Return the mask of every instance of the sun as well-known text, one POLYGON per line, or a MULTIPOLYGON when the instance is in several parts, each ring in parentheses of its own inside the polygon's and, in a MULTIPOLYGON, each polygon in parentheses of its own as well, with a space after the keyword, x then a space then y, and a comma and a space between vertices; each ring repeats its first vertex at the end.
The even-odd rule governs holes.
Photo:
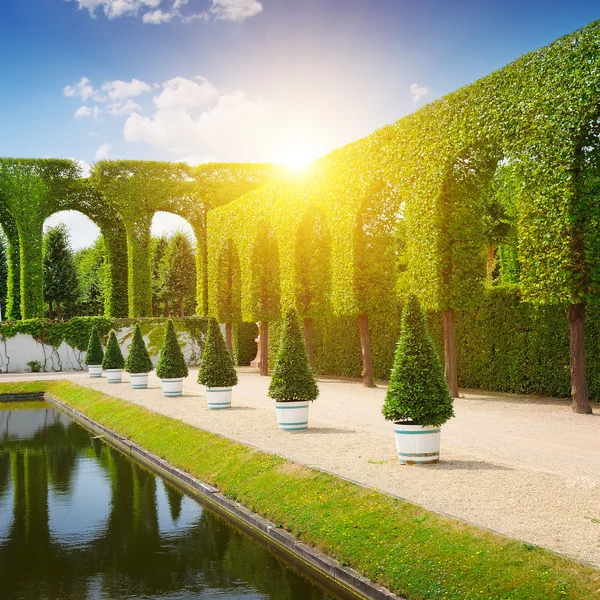
POLYGON ((318 158, 320 154, 316 148, 312 147, 308 144, 304 143, 297 143, 286 145, 278 155, 276 162, 295 170, 300 170, 304 169, 312 162, 318 158))

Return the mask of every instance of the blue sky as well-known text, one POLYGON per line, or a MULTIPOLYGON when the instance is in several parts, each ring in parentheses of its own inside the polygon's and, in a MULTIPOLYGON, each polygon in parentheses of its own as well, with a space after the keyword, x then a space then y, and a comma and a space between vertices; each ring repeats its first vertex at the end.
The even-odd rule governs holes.
POLYGON ((311 159, 402 117, 425 103, 489 73, 521 55, 600 17, 600 3, 593 0, 58 0, 6 0, 0 22, 0 156, 73 157, 89 163, 101 157, 201 161, 216 160, 289 162, 311 159))

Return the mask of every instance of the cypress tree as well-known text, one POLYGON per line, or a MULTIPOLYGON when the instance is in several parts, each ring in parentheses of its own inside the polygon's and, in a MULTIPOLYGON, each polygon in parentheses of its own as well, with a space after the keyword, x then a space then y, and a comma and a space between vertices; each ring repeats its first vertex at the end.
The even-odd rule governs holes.
POLYGON ((125 370, 129 373, 137 374, 140 373, 147 373, 153 370, 153 365, 147 350, 142 334, 140 324, 136 323, 134 330, 132 341, 127 358, 125 361, 125 370))
POLYGON ((178 341, 173 322, 170 318, 166 327, 165 334, 156 371, 157 376, 162 379, 186 377, 188 374, 188 369, 186 361, 178 341))
POLYGON ((307 400, 313 401, 319 396, 319 390, 310 366, 297 311, 293 309, 287 312, 284 321, 281 341, 276 360, 276 364, 269 388, 268 395, 277 401, 288 402, 307 400))
POLYGON ((101 339, 97 327, 93 324, 91 331, 85 358, 84 361, 86 365, 101 365, 103 362, 104 354, 101 339))
POLYGON ((206 340, 201 363, 198 375, 198 383, 202 384, 208 387, 232 387, 238 383, 238 377, 233 365, 232 359, 227 347, 219 326, 215 318, 211 317, 209 320, 206 340))
POLYGON ((102 367, 105 369, 123 369, 125 362, 123 355, 114 330, 111 330, 109 334, 106 350, 102 363, 102 367))
POLYGON ((415 425, 428 426, 426 425, 439 426, 454 416, 452 402, 441 364, 434 348, 432 340, 427 331, 423 313, 416 297, 411 294, 403 311, 401 335, 397 345, 394 364, 382 412, 385 418, 392 421, 412 421, 415 425))

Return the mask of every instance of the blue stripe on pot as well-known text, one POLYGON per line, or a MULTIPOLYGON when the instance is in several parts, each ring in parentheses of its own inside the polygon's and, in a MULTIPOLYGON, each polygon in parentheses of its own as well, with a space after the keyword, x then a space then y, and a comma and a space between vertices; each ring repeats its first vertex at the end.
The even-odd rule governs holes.
POLYGON ((295 426, 306 425, 309 423, 307 422, 288 422, 280 424, 283 426, 295 426))
POLYGON ((165 396, 175 397, 176 396, 182 396, 182 393, 180 392, 172 393, 174 392, 163 392, 165 396))
POLYGON ((428 457, 439 456, 439 452, 425 453, 403 453, 399 452, 397 453, 399 457, 428 457))
POLYGON ((214 389, 210 389, 206 391, 209 393, 221 393, 219 392, 225 393, 230 391, 229 389, 217 390, 214 389))
POLYGON ((305 408, 305 405, 299 406, 281 406, 278 404, 277 403, 276 408, 277 410, 284 409, 296 409, 296 410, 305 408))
POLYGON ((420 435, 429 434, 440 433, 441 429, 432 430, 412 431, 400 430, 394 429, 395 433, 397 433, 403 435, 420 435))

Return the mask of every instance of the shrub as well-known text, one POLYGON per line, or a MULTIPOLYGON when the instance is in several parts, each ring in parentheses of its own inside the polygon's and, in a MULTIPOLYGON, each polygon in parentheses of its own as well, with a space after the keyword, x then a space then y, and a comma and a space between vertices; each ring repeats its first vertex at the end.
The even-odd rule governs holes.
POLYGON ((105 369, 123 369, 125 361, 114 330, 111 330, 109 334, 106 350, 102 363, 102 367, 105 369))
POLYGON ((238 383, 237 373, 234 368, 232 360, 222 335, 218 324, 215 318, 211 317, 209 320, 207 335, 198 376, 198 383, 202 384, 208 387, 232 387, 238 383))
POLYGON ((281 341, 276 360, 276 364, 269 388, 268 395, 277 401, 288 402, 307 400, 313 401, 318 397, 319 391, 315 378, 310 367, 297 312, 291 309, 286 315, 284 320, 281 341))
POLYGON ((402 314, 402 328, 396 351, 394 365, 392 369, 389 386, 382 411, 385 418, 392 421, 411 421, 415 424, 439 426, 453 416, 452 402, 444 376, 441 364, 434 348, 432 340, 427 331, 424 317, 418 301, 415 296, 410 296, 402 314))
POLYGON ((36 373, 40 372, 42 366, 39 360, 33 360, 31 361, 27 362, 27 364, 30 368, 32 373, 36 373))
POLYGON ((137 374, 138 373, 147 373, 153 370, 153 364, 151 360, 143 338, 140 325, 136 323, 131 344, 129 348, 129 352, 126 360, 125 361, 125 370, 129 373, 137 374))
POLYGON ((85 360, 85 365, 101 365, 103 362, 104 354, 100 337, 97 327, 94 325, 92 328, 89 339, 85 360))
POLYGON ((174 328, 173 321, 169 319, 166 326, 164 339, 161 349, 156 371, 158 377, 165 379, 185 377, 188 375, 188 369, 186 361, 182 351, 174 328))

